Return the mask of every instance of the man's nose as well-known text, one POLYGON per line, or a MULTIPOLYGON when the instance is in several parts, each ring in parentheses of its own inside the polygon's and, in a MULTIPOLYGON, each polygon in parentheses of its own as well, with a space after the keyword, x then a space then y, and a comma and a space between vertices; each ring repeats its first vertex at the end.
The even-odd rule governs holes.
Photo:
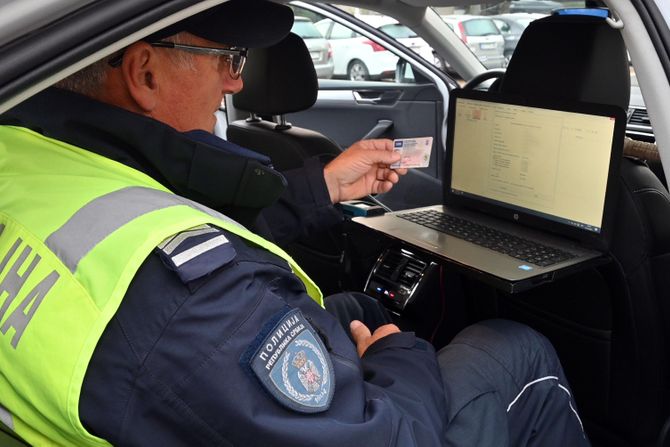
POLYGON ((241 76, 237 79, 233 79, 228 76, 228 81, 227 79, 226 85, 224 89, 224 93, 228 93, 233 94, 237 93, 243 89, 244 84, 243 80, 241 76))

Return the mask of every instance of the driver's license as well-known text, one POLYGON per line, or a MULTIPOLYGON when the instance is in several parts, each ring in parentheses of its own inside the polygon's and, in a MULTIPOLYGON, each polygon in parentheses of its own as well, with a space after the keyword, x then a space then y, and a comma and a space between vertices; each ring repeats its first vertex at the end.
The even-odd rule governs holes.
POLYGON ((431 150, 432 150, 433 137, 422 137, 420 138, 415 138, 397 139, 393 141, 395 152, 400 152, 402 156, 401 160, 391 165, 390 168, 423 168, 429 166, 431 150))

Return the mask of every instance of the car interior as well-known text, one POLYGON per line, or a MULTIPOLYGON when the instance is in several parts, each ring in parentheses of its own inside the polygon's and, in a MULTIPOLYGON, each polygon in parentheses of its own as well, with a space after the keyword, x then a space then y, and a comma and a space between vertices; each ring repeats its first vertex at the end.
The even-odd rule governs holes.
MULTIPOLYGON (((583 6, 609 9, 606 19, 589 14, 551 15, 531 23, 524 31, 506 68, 488 71, 432 7, 465 7, 480 2, 472 0, 344 0, 336 6, 316 1, 292 1, 292 8, 312 20, 329 18, 378 43, 398 57, 393 80, 358 81, 317 78, 310 54, 302 39, 293 34, 271 48, 250 50, 244 73, 244 91, 226 99, 227 139, 269 156, 278 171, 292 169, 313 156, 326 163, 358 139, 434 136, 429 168, 412 169, 391 192, 341 205, 345 220, 337 227, 303 237, 284 247, 327 294, 343 291, 362 291, 382 301, 402 330, 412 330, 440 349, 468 324, 491 318, 506 318, 527 324, 548 337, 557 350, 573 390, 586 432, 593 446, 632 447, 670 447, 670 354, 670 197, 666 180, 670 167, 670 109, 665 98, 670 97, 670 34, 667 23, 659 23, 658 2, 623 0, 587 1, 583 6), (625 156, 621 162, 615 191, 617 204, 608 252, 598 263, 576 271, 566 278, 539 283, 529 290, 513 294, 494 285, 479 272, 444 259, 417 246, 368 229, 350 218, 442 203, 449 95, 456 87, 556 102, 581 101, 614 105, 628 112, 627 136, 658 144, 661 161, 625 156), (416 32, 451 66, 446 72, 344 9, 361 7, 391 17, 416 32), (631 87, 632 61, 639 86, 631 87)), ((52 59, 45 58, 43 43, 29 35, 0 48, 0 104, 4 110, 88 63, 118 50, 141 36, 206 7, 173 0, 141 11, 129 6, 98 16, 96 20, 114 17, 115 28, 79 43, 93 32, 94 24, 81 25, 90 12, 87 7, 51 25, 51 46, 80 42, 52 59), (18 52, 23 56, 9 62, 1 56, 18 52)), ((0 405, 0 446, 27 446, 5 425, 0 405)), ((9 40, 0 30, 0 43, 9 40)))
MULTIPOLYGON (((366 232, 354 223, 348 222, 328 235, 297 241, 289 250, 319 282, 339 291, 344 284, 378 297, 395 314, 399 324, 420 334, 440 347, 464 326, 480 319, 502 317, 526 323, 548 336, 556 347, 578 400, 587 431, 594 445, 663 445, 668 442, 660 432, 668 417, 667 397, 670 386, 665 352, 667 305, 662 298, 670 294, 670 287, 661 272, 668 267, 668 243, 663 224, 670 218, 667 188, 644 160, 626 158, 622 161, 615 230, 607 262, 522 293, 512 294, 498 290, 471 274, 432 256, 415 246, 366 232), (377 291, 379 283, 384 285, 385 293, 405 287, 414 291, 408 299, 399 301, 377 291), (334 272, 339 272, 340 280, 333 282, 334 272), (357 276, 354 272, 369 272, 357 276)), ((622 34, 607 21, 589 16, 554 16, 532 23, 525 31, 506 70, 487 71, 472 79, 463 88, 487 89, 525 97, 561 101, 581 101, 612 104, 629 111, 630 87, 629 62, 622 34)), ((369 134, 388 136, 396 121, 381 123, 369 134)), ((308 126, 310 121, 297 114, 288 118, 308 126)), ((239 144, 249 144, 248 140, 240 140, 236 130, 228 136, 239 144)), ((395 210, 398 205, 382 196, 377 198, 395 210)), ((385 91, 374 95, 377 100, 393 96, 385 91)), ((246 108, 233 98, 235 109, 246 108)), ((399 201, 405 206, 409 196, 405 195, 399 201)), ((277 158, 279 162, 290 153, 286 151, 277 158)))
MULTIPOLYGON (((643 162, 625 157, 620 167, 619 197, 609 263, 601 267, 580 273, 578 289, 573 278, 565 285, 551 284, 546 289, 500 300, 502 314, 543 329, 555 343, 565 366, 570 372, 575 394, 587 396, 581 404, 583 413, 589 416, 590 435, 603 433, 605 445, 616 445, 617 439, 608 437, 608 427, 615 427, 642 445, 654 437, 668 411, 662 390, 668 390, 668 376, 664 358, 666 334, 667 304, 662 298, 670 295, 669 283, 657 274, 667 269, 668 241, 661 222, 670 216, 667 190, 643 162)), ((629 70, 624 43, 619 33, 604 21, 590 17, 554 16, 531 24, 527 29, 508 68, 499 85, 499 90, 518 94, 543 96, 557 100, 568 99, 615 104, 627 110, 629 101, 629 70), (583 51, 573 51, 580 44, 583 51)))

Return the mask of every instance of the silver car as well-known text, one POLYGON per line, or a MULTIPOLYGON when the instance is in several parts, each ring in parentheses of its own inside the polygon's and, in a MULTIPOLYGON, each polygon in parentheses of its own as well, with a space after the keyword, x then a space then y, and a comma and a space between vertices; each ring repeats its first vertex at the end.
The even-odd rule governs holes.
POLYGON ((504 53, 507 60, 509 61, 523 32, 530 22, 537 19, 546 16, 543 14, 516 13, 512 14, 504 14, 491 17, 503 35, 505 42, 505 48, 504 53))
POLYGON ((309 18, 305 17, 295 16, 294 24, 291 31, 301 37, 304 41, 310 53, 318 78, 323 79, 328 79, 332 77, 334 69, 334 65, 331 46, 327 40, 323 37, 314 24, 309 18))
POLYGON ((442 16, 443 19, 456 34, 467 44, 470 49, 485 67, 489 69, 506 67, 507 63, 504 53, 505 45, 505 41, 502 34, 491 17, 463 15, 461 16, 442 16))

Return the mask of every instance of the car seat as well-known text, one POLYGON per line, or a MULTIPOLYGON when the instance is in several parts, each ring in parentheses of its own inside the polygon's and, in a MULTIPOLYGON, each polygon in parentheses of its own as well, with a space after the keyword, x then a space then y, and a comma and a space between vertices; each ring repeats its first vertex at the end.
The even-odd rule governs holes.
POLYGON ((245 86, 243 90, 233 96, 233 103, 236 109, 244 110, 250 113, 249 118, 232 122, 227 129, 227 139, 235 143, 264 154, 270 157, 275 168, 280 171, 301 166, 304 159, 317 155, 327 161, 342 152, 341 148, 329 138, 315 131, 293 126, 285 120, 284 115, 308 109, 316 102, 318 90, 318 81, 310 54, 301 38, 291 32, 284 40, 268 48, 250 49, 243 77, 245 86), (266 118, 278 117, 278 123, 266 118))
MULTIPOLYGON (((545 333, 556 346, 576 396, 588 432, 594 445, 621 446, 665 445, 661 434, 663 424, 668 420, 670 396, 670 372, 668 368, 670 323, 670 196, 664 186, 642 161, 626 158, 622 160, 614 231, 610 247, 611 263, 583 272, 567 280, 548 285, 518 296, 509 296, 499 300, 502 315, 523 321, 545 333)), ((561 101, 583 101, 613 104, 627 110, 630 96, 630 69, 622 35, 604 19, 587 16, 551 16, 531 23, 522 35, 508 68, 498 85, 500 92, 527 97, 540 97, 561 101)))
MULTIPOLYGON (((269 156, 275 168, 280 171, 301 167, 306 158, 317 157, 324 163, 340 154, 342 150, 334 141, 320 133, 307 129, 294 126, 287 122, 283 115, 308 109, 315 103, 318 92, 318 82, 310 54, 303 40, 291 32, 284 40, 268 48, 251 49, 244 73, 244 90, 233 96, 233 103, 236 109, 247 111, 249 115, 248 119, 231 122, 227 130, 227 140, 269 156)), ((335 293, 347 287, 341 283, 351 269, 343 262, 347 241, 343 235, 342 225, 334 228, 304 237, 283 247, 306 271, 309 275, 317 279, 320 287, 325 294, 335 293)))

